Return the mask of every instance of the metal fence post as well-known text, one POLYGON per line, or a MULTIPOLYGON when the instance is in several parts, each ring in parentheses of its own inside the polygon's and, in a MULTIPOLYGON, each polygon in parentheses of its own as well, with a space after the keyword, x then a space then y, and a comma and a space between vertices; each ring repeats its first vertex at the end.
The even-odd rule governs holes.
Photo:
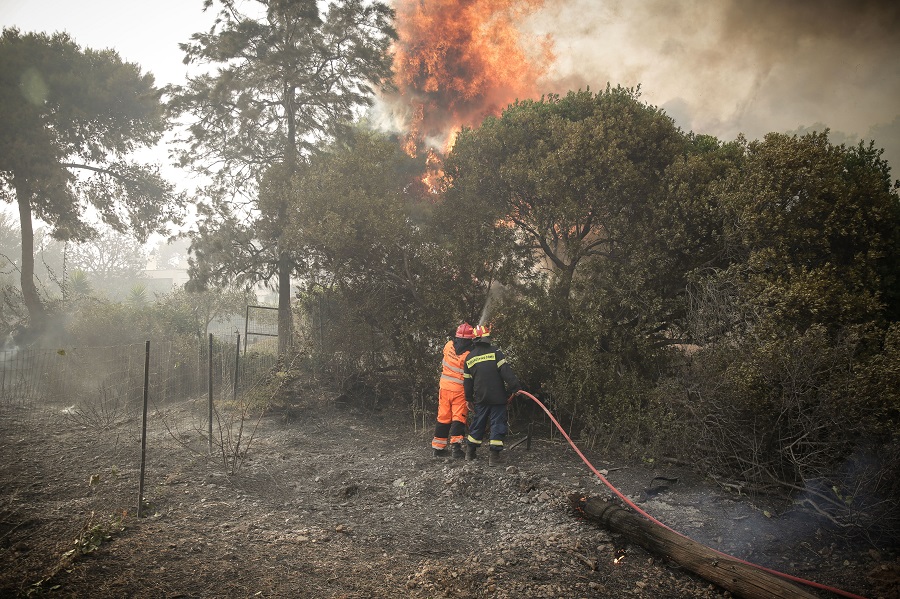
POLYGON ((212 439, 213 429, 212 425, 213 407, 213 334, 210 332, 208 339, 208 449, 210 456, 212 453, 212 439))
POLYGON ((141 518, 143 514, 144 498, 145 465, 146 451, 147 423, 149 388, 149 372, 150 350, 150 341, 147 339, 145 347, 144 380, 143 393, 143 410, 142 421, 141 444, 141 457, 139 481, 139 492, 137 512, 137 517, 141 518))
POLYGON ((244 350, 245 356, 247 351, 247 344, 249 325, 249 316, 250 306, 248 305, 245 309, 245 333, 244 350))
POLYGON ((241 343, 241 337, 240 333, 237 333, 237 340, 235 360, 234 368, 233 389, 233 398, 236 403, 238 387, 238 374, 240 353, 241 343))

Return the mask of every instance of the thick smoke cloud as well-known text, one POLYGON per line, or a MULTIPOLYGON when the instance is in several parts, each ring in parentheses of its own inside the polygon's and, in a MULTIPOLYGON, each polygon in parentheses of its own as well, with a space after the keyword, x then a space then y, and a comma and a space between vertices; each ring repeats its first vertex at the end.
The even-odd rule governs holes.
POLYGON ((829 126, 840 141, 873 137, 894 167, 895 176, 900 175, 900 101, 900 4, 890 1, 858 0, 699 0, 676 2, 656 0, 547 0, 543 9, 529 18, 528 27, 532 32, 553 36, 556 61, 543 86, 547 92, 607 85, 642 86, 644 100, 664 108, 684 128, 732 140, 740 132, 753 139, 772 131, 796 131, 802 128, 829 126))

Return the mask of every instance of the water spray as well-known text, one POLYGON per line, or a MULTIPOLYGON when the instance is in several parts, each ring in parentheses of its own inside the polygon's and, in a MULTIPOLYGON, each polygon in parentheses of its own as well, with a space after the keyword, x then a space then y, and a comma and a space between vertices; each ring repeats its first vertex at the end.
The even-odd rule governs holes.
POLYGON ((486 325, 490 317, 492 304, 494 304, 496 300, 502 293, 504 289, 503 285, 494 281, 489 284, 487 291, 487 296, 480 316, 477 323, 478 326, 482 326, 486 325))
POLYGON ((477 323, 478 326, 484 326, 487 320, 488 310, 488 306, 490 302, 490 297, 488 297, 485 302, 484 306, 481 312, 481 315, 478 320, 477 323))

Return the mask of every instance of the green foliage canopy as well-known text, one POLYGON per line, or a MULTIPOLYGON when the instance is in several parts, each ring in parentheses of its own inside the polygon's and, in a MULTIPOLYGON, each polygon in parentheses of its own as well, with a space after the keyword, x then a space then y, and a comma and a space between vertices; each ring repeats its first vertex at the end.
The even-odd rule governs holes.
POLYGON ((770 133, 764 140, 744 144, 746 159, 742 168, 731 173, 723 194, 725 233, 732 263, 728 275, 742 290, 740 300, 759 313, 776 329, 803 331, 816 322, 834 330, 852 324, 883 322, 900 314, 897 303, 900 272, 900 201, 891 186, 888 167, 874 147, 861 144, 849 148, 830 144, 825 133, 810 133, 801 137, 770 133))
POLYGON ((568 298, 578 266, 594 257, 616 258, 623 234, 637 217, 651 208, 651 200, 658 191, 665 168, 683 148, 684 138, 668 115, 639 101, 639 90, 617 87, 595 94, 589 91, 571 92, 564 97, 549 96, 539 101, 521 101, 509 107, 500 118, 487 118, 479 129, 462 131, 447 162, 451 184, 459 195, 476 194, 481 202, 495 206, 502 219, 495 226, 513 225, 518 232, 516 242, 533 253, 551 273, 551 282, 561 297, 568 298))
POLYGON ((154 167, 135 163, 126 159, 133 150, 153 145, 167 128, 159 92, 151 74, 142 74, 137 64, 123 62, 115 51, 82 49, 65 34, 21 34, 17 29, 4 29, 0 42, 0 199, 18 204, 22 235, 22 289, 34 326, 45 313, 34 284, 32 216, 51 224, 55 238, 66 240, 85 240, 97 233, 86 217, 89 208, 116 231, 133 233, 140 240, 178 220, 181 200, 154 167))
MULTIPOLYGON (((200 208, 200 227, 193 239, 191 275, 197 283, 234 281, 259 282, 278 276, 280 346, 285 347, 290 330, 290 276, 301 260, 281 242, 287 207, 284 203, 263 201, 256 197, 264 174, 270 169, 281 169, 288 183, 307 157, 324 141, 340 134, 357 109, 370 103, 372 87, 383 83, 390 75, 390 59, 386 51, 394 34, 390 24, 393 13, 384 3, 353 0, 332 3, 322 15, 315 0, 257 0, 258 16, 243 11, 243 2, 223 0, 215 24, 209 32, 194 34, 190 42, 182 45, 187 63, 209 66, 213 71, 190 79, 187 86, 172 88, 171 112, 188 120, 188 127, 179 161, 212 180, 208 193, 210 201, 200 208)), ((213 6, 213 0, 206 0, 204 10, 213 6)))
MULTIPOLYGON (((444 262, 449 253, 433 236, 433 197, 421 182, 424 161, 406 156, 398 140, 358 129, 342 141, 329 146, 328 151, 314 157, 289 188, 292 195, 288 241, 294 251, 307 256, 307 310, 314 318, 325 319, 323 311, 327 307, 327 321, 317 329, 330 335, 329 347, 341 346, 341 355, 368 359, 375 348, 390 355, 387 361, 412 376, 421 366, 430 375, 434 363, 428 363, 430 339, 444 337, 459 315, 459 300, 466 285, 460 278, 454 277, 444 262)), ((261 199, 282 193, 278 186, 280 177, 264 181, 261 199)))
MULTIPOLYGON (((493 244, 485 250, 468 253, 473 261, 500 254, 521 267, 502 282, 514 290, 506 307, 497 312, 497 323, 523 376, 536 388, 556 377, 571 382, 589 376, 595 384, 601 380, 596 372, 588 376, 594 360, 571 359, 576 344, 584 342, 586 355, 619 356, 624 338, 635 346, 635 314, 642 309, 641 317, 647 321, 648 292, 661 277, 641 279, 642 271, 652 274, 655 214, 666 189, 665 170, 687 151, 688 139, 661 110, 640 102, 640 90, 608 87, 600 93, 582 91, 513 104, 498 118, 487 118, 479 129, 462 131, 447 161, 448 184, 447 203, 456 209, 465 227, 473 231, 493 230, 493 244), (627 333, 612 330, 628 324, 627 333), (481 204, 481 211, 469 208, 481 204)), ((612 363, 602 370, 616 371, 612 363)))

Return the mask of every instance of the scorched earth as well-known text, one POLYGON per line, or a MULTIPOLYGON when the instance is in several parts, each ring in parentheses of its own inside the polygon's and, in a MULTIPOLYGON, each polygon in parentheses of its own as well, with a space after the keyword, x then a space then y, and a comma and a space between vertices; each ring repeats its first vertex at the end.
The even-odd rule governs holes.
MULTIPOLYGON (((610 496, 606 489, 546 421, 538 422, 529 451, 523 443, 508 452, 508 465, 491 469, 483 457, 473 463, 430 456, 431 418, 400 410, 338 405, 324 398, 309 398, 245 424, 243 439, 247 454, 234 475, 219 451, 209 456, 199 431, 190 429, 202 411, 202 401, 167 405, 153 410, 147 447, 144 518, 136 518, 140 465, 139 429, 133 419, 98 429, 57 409, 3 406, 0 422, 0 597, 301 597, 358 598, 385 597, 487 597, 516 599, 546 597, 722 597, 730 594, 571 511, 569 495, 610 496)), ((783 571, 870 597, 899 597, 900 563, 895 552, 843 541, 811 516, 791 508, 733 495, 684 466, 610 462, 599 451, 584 451, 595 467, 607 470, 609 480, 667 525, 719 550, 783 571), (679 479, 662 487, 650 484, 656 476, 679 479)), ((508 445, 522 438, 524 430, 514 422, 508 445)))

